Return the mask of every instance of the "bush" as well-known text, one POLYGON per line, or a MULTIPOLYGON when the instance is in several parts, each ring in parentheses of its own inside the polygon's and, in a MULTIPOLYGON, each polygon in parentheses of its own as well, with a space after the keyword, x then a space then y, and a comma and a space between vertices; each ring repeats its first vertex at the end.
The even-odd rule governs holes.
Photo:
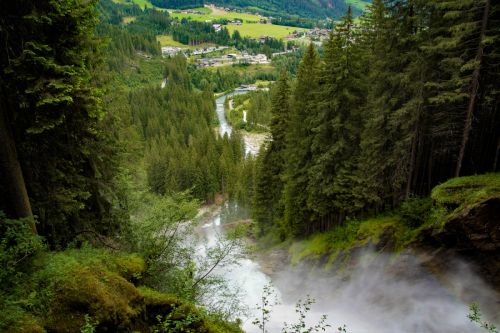
POLYGON ((416 228, 422 225, 428 221, 431 212, 432 206, 432 199, 430 198, 411 197, 402 203, 400 207, 400 214, 403 222, 408 226, 412 228, 416 228))
POLYGON ((31 219, 26 218, 17 220, 8 219, 2 211, 0 211, 0 268, 0 280, 1 288, 8 287, 17 280, 22 271, 23 265, 38 251, 43 249, 44 247, 41 237, 33 233, 31 227, 31 219))

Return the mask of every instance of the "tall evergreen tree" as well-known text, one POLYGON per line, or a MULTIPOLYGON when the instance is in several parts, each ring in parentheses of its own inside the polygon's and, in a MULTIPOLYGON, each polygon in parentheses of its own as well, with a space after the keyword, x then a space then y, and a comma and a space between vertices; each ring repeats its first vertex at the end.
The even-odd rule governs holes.
POLYGON ((394 73, 390 71, 389 62, 394 61, 389 55, 391 48, 391 36, 389 26, 388 13, 383 0, 375 0, 368 7, 361 19, 361 33, 360 40, 365 53, 364 62, 369 69, 367 77, 370 82, 375 83, 368 86, 367 97, 367 103, 363 110, 363 127, 360 144, 361 153, 358 168, 359 176, 363 178, 363 187, 359 195, 363 195, 366 205, 376 207, 382 203, 386 194, 391 189, 387 184, 388 175, 391 170, 387 155, 388 142, 390 138, 387 134, 388 118, 391 110, 389 102, 394 92, 390 84, 394 73))
POLYGON ((430 100, 441 109, 435 113, 439 120, 446 125, 437 129, 436 134, 442 137, 451 131, 454 135, 449 138, 454 142, 455 149, 450 148, 456 161, 453 176, 459 176, 463 169, 468 152, 475 154, 469 149, 475 145, 470 142, 472 130, 474 126, 474 119, 480 119, 479 114, 484 108, 486 99, 493 100, 494 90, 483 91, 482 85, 498 72, 497 65, 488 62, 489 52, 493 52, 492 43, 499 38, 499 30, 494 28, 498 21, 494 16, 496 5, 489 0, 483 0, 466 2, 460 1, 447 1, 435 0, 433 4, 442 17, 442 32, 435 37, 428 49, 434 51, 437 56, 441 58, 440 64, 441 74, 433 81, 429 82, 428 86, 438 92, 430 100))
MULTIPOLYGON (((283 181, 285 168, 286 138, 288 128, 290 113, 290 90, 287 74, 283 72, 273 91, 271 111, 272 117, 270 126, 271 132, 271 141, 267 144, 267 148, 262 151, 257 161, 255 179, 256 179, 254 205, 254 216, 261 227, 261 231, 264 232, 277 223, 282 223, 283 209, 282 193, 283 191, 283 181)), ((280 225, 283 233, 285 229, 280 225)))
POLYGON ((311 151, 312 131, 311 122, 316 115, 315 98, 317 87, 317 72, 319 63, 319 59, 313 43, 310 43, 308 48, 299 66, 296 82, 293 91, 293 97, 291 102, 290 115, 290 119, 286 139, 286 164, 284 197, 285 209, 284 216, 287 232, 292 235, 298 235, 304 232, 307 228, 307 222, 310 218, 311 214, 307 205, 307 192, 303 190, 307 188, 308 180, 308 170, 310 166, 312 156, 311 151))
MULTIPOLYGON (((96 17, 94 8, 96 1, 69 0, 59 1, 44 0, 40 1, 19 1, 3 4, 3 14, 0 20, 0 39, 3 46, 0 52, 0 64, 1 124, 6 126, 2 131, 2 149, 2 164, 7 166, 8 176, 0 180, 2 189, 6 186, 13 190, 8 196, 16 202, 13 217, 30 215, 27 193, 34 214, 38 216, 40 234, 47 237, 51 245, 64 245, 70 238, 90 224, 95 223, 97 232, 110 233, 117 226, 104 221, 111 206, 98 190, 105 181, 101 176, 109 174, 103 168, 112 167, 112 163, 100 163, 113 155, 109 149, 105 154, 99 142, 107 138, 100 128, 104 114, 95 80, 99 62, 99 42, 94 36, 96 17), (15 163, 15 152, 17 156, 21 169, 15 163), (25 182, 27 190, 23 189, 22 178, 25 182)), ((0 208, 9 211, 10 207, 3 204, 0 208)))
POLYGON ((348 214, 359 209, 361 204, 359 200, 350 189, 359 182, 354 173, 359 152, 359 144, 361 123, 360 106, 364 104, 364 98, 365 92, 363 78, 365 74, 362 65, 360 48, 356 41, 357 36, 354 26, 352 12, 349 8, 346 15, 332 33, 330 38, 325 47, 325 57, 319 76, 319 92, 317 102, 318 111, 313 122, 314 131, 312 144, 313 158, 314 162, 309 171, 308 204, 316 213, 316 222, 318 230, 325 230, 334 223, 342 223, 348 214))

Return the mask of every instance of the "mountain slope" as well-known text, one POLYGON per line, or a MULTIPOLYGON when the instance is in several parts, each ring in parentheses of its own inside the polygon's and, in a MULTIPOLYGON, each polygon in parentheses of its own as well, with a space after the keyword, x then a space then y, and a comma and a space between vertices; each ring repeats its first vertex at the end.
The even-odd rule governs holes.
MULTIPOLYGON (((354 1, 336 0, 213 0, 214 3, 221 6, 233 7, 237 7, 260 10, 268 14, 277 15, 281 15, 285 14, 319 18, 332 17, 341 17, 346 11, 348 6, 346 2, 352 2, 354 1)), ((354 9, 358 8, 357 4, 365 2, 366 1, 357 1, 354 9)))

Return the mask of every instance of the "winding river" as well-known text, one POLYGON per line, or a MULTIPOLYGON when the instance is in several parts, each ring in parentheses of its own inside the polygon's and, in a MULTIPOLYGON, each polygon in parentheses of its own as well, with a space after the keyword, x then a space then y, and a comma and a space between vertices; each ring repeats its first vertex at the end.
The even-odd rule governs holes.
MULTIPOLYGON (((283 322, 294 323, 299 319, 295 309, 295 303, 309 295, 317 301, 308 314, 310 324, 317 323, 323 314, 329 315, 327 322, 333 326, 327 328, 326 332, 339 332, 338 327, 345 325, 348 333, 442 333, 483 332, 467 319, 469 300, 479 301, 481 305, 498 302, 484 283, 470 271, 466 264, 457 261, 456 269, 446 277, 446 287, 442 281, 423 271, 417 258, 410 255, 400 255, 395 266, 394 258, 366 251, 350 274, 339 274, 325 273, 322 268, 315 268, 305 265, 275 272, 271 277, 264 274, 259 264, 248 257, 243 257, 236 263, 219 269, 216 273, 226 278, 232 286, 241 290, 244 295, 243 304, 248 310, 243 318, 242 328, 249 333, 263 332, 252 324, 252 320, 260 316, 257 305, 261 303, 261 297, 264 286, 272 282, 278 300, 280 304, 272 308, 271 318, 265 329, 270 333, 282 332, 283 322)), ((214 244, 223 232, 221 225, 221 215, 217 214, 203 225, 203 235, 208 245, 214 244)), ((245 93, 243 89, 216 99, 218 115, 221 135, 233 133, 225 117, 224 102, 229 95, 245 93)), ((256 154, 258 149, 254 147, 247 147, 247 153, 256 154)))

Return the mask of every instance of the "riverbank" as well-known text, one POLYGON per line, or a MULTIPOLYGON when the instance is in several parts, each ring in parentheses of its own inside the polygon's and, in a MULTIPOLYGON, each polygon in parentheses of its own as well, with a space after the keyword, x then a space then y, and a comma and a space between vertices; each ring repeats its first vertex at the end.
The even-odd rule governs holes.
MULTIPOLYGON (((477 176, 456 178, 438 186, 433 190, 431 198, 415 199, 397 211, 385 215, 363 220, 352 220, 327 232, 315 234, 303 239, 271 243, 269 235, 256 246, 259 250, 256 256, 264 272, 270 276, 283 291, 289 283, 288 273, 283 277, 284 272, 292 272, 307 280, 346 281, 357 279, 359 274, 371 274, 365 269, 373 270, 374 280, 381 276, 405 284, 431 284, 442 288, 442 293, 449 293, 465 304, 480 303, 484 313, 492 322, 500 322, 500 225, 500 173, 477 176)), ((337 288, 351 286, 350 281, 343 286, 337 288)))
MULTIPOLYGON (((494 267, 495 259, 492 255, 496 251, 487 245, 487 236, 478 236, 479 228, 491 237, 496 237, 494 225, 490 232, 483 229, 498 212, 496 197, 500 197, 499 174, 454 179, 437 187, 433 192, 430 207, 421 201, 405 211, 398 211, 391 215, 377 217, 368 220, 352 221, 327 233, 313 235, 305 239, 280 242, 269 234, 260 239, 255 239, 251 220, 237 219, 224 223, 219 206, 203 207, 201 211, 205 214, 206 231, 215 230, 225 231, 242 225, 246 231, 245 245, 252 250, 237 260, 238 264, 224 272, 234 286, 242 288, 248 296, 243 298, 246 305, 255 308, 263 287, 271 282, 282 304, 276 307, 271 319, 274 328, 293 317, 295 302, 309 295, 319 304, 310 311, 313 319, 327 313, 334 324, 346 324, 349 332, 366 331, 381 333, 392 332, 416 332, 415 326, 426 332, 482 332, 467 320, 468 304, 477 302, 488 320, 497 323, 498 295, 486 281, 483 273, 471 264, 477 261, 464 256, 464 244, 450 242, 451 236, 464 243, 468 236, 476 247, 475 252, 494 267), (421 226, 407 225, 410 216, 429 216, 421 226), (424 209, 430 209, 433 214, 425 215, 424 209), (464 231, 456 230, 458 226, 464 227, 464 231), (390 318, 400 318, 396 322, 390 318)), ((247 319, 245 328, 250 332, 258 332, 247 319)))

